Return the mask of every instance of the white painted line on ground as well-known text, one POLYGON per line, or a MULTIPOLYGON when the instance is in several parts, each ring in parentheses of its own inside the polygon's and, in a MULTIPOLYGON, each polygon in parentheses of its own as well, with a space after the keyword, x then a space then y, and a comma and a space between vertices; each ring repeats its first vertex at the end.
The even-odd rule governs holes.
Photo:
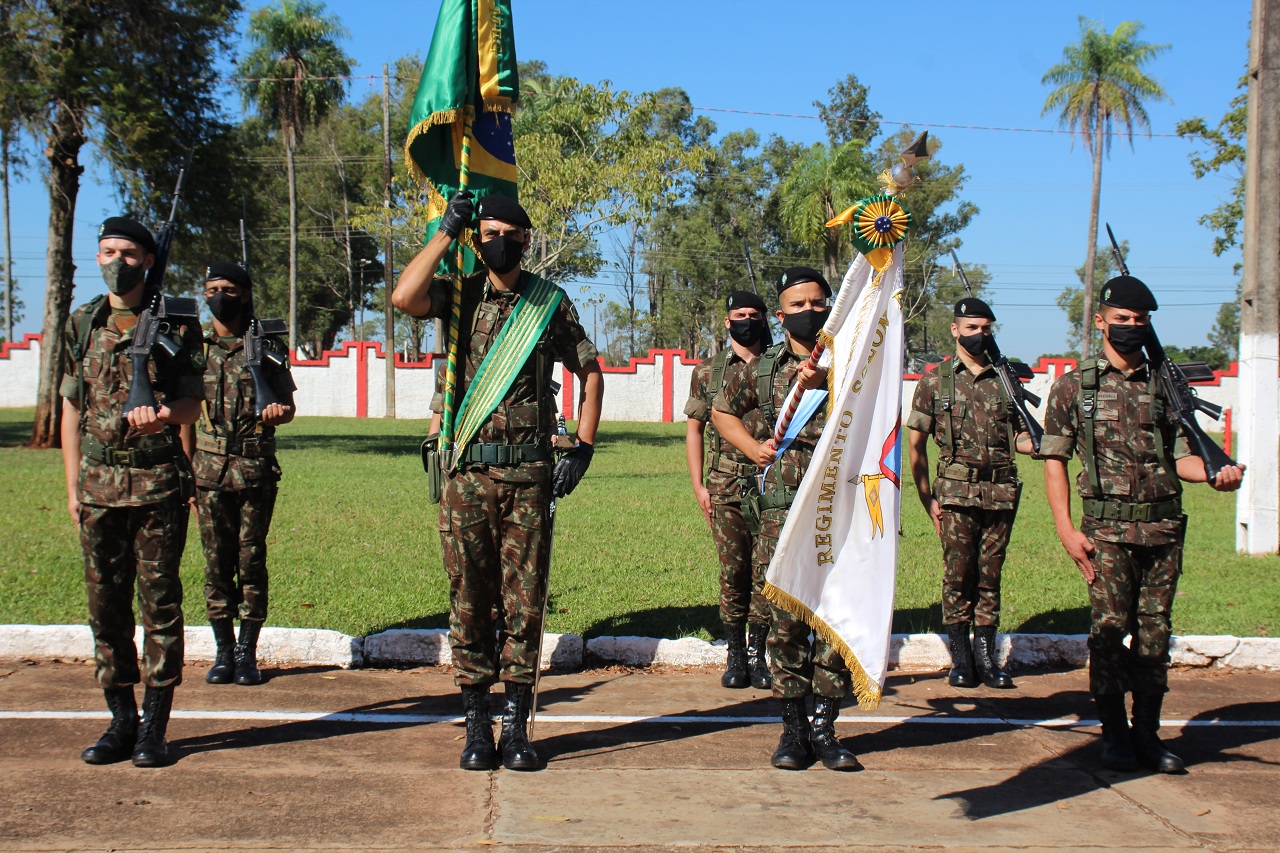
MULTIPOLYGON (((359 712, 307 712, 228 710, 173 710, 174 719, 281 722, 396 724, 462 723, 462 716, 359 712)), ((1099 726, 1098 720, 1071 718, 1031 719, 949 716, 846 715, 838 718, 837 723, 874 725, 893 724, 933 724, 1027 728, 1070 728, 1099 726)), ((754 725, 779 723, 779 716, 688 715, 564 715, 540 713, 537 720, 550 723, 571 724, 683 724, 754 725)), ((0 720, 55 720, 110 719, 108 711, 0 711, 0 720)), ((1247 727, 1280 728, 1280 720, 1196 720, 1161 720, 1161 726, 1170 728, 1193 727, 1247 727)))

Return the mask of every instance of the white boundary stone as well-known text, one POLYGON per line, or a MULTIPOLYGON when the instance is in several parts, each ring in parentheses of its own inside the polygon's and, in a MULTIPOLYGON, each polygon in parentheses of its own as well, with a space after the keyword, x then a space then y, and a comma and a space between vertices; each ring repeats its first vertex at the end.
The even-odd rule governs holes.
MULTIPOLYGON (((259 636, 259 660, 272 665, 338 666, 348 668, 406 665, 437 666, 451 663, 446 629, 394 629, 360 638, 329 630, 266 627, 259 636)), ((543 669, 576 670, 588 662, 632 666, 652 665, 723 666, 727 658, 723 640, 712 643, 695 638, 599 637, 587 641, 575 634, 546 634, 543 646, 543 669)), ((1187 635, 1171 640, 1171 659, 1175 666, 1265 670, 1280 670, 1280 638, 1187 635)), ((89 627, 82 625, 0 625, 0 658, 73 661, 93 659, 93 642, 89 627)), ((1087 635, 1002 634, 997 637, 997 656, 1002 662, 1024 670, 1084 666, 1088 660, 1087 635)), ((892 635, 889 668, 906 671, 934 671, 949 668, 950 661, 944 636, 933 634, 892 635)), ((185 658, 190 661, 212 661, 215 647, 209 626, 185 628, 185 658)), ((142 632, 139 628, 135 640, 141 648, 142 632)))

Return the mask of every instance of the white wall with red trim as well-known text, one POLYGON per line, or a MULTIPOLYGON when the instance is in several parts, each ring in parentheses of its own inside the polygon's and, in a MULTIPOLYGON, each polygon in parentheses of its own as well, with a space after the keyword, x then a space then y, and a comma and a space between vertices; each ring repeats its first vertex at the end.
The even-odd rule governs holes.
MULTIPOLYGON (((298 390, 296 397, 300 414, 342 417, 383 417, 385 413, 385 362, 381 343, 349 343, 314 360, 293 359, 292 371, 298 390)), ((604 367, 606 389, 603 418, 610 421, 681 422, 696 360, 689 359, 683 350, 654 349, 644 357, 631 359, 626 366, 604 367)), ((0 407, 34 406, 37 394, 40 334, 27 334, 22 342, 0 345, 0 407)), ((413 364, 396 355, 396 409, 398 418, 429 418, 435 373, 432 356, 413 364)), ((1214 381, 1196 384, 1202 398, 1231 410, 1236 404, 1238 377, 1237 366, 1234 362, 1228 371, 1215 371, 1214 381)), ((1075 360, 1042 358, 1032 369, 1036 375, 1026 386, 1046 401, 1052 381, 1077 366, 1075 360)), ((555 373, 562 386, 560 398, 561 411, 575 411, 574 401, 579 389, 576 377, 558 364, 555 373)), ((904 376, 904 406, 909 406, 919 375, 904 376)), ((1204 428, 1217 432, 1223 428, 1200 415, 1204 428)), ((1043 419, 1043 404, 1035 413, 1043 419)))

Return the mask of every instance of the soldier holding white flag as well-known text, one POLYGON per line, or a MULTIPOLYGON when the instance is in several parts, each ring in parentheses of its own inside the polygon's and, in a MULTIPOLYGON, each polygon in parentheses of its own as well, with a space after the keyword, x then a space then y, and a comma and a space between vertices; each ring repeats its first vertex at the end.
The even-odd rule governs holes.
MULTIPOLYGON (((819 272, 802 266, 785 270, 777 286, 781 308, 776 313, 786 333, 786 341, 769 349, 756 362, 736 364, 726 375, 720 394, 713 401, 713 423, 725 438, 761 467, 762 492, 751 500, 759 516, 760 532, 756 539, 753 558, 761 575, 771 562, 791 504, 796 495, 826 421, 825 393, 827 370, 810 366, 809 359, 830 310, 831 288, 819 272), (780 447, 770 434, 792 386, 797 381, 807 392, 780 447)), ((820 636, 810 637, 810 625, 774 604, 767 646, 775 696, 782 700, 783 734, 771 762, 776 768, 804 770, 816 756, 831 770, 857 770, 860 765, 855 755, 840 744, 833 728, 842 700, 851 693, 850 671, 838 651, 820 636), (809 693, 816 695, 812 726, 805 710, 809 693)))

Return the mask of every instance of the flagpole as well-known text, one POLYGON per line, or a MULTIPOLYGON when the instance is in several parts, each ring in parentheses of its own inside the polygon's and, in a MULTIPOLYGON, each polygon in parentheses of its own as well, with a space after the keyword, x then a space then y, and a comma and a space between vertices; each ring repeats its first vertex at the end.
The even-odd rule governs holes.
MULTIPOLYGON (((459 238, 456 260, 457 272, 451 283, 451 301, 449 321, 449 345, 447 357, 440 439, 440 450, 444 461, 448 468, 453 469, 456 453, 452 449, 455 419, 457 376, 461 319, 463 257, 463 246, 459 238)), ((471 108, 468 107, 464 123, 459 180, 459 191, 467 190, 469 183, 470 147, 472 136, 472 125, 471 108)))

